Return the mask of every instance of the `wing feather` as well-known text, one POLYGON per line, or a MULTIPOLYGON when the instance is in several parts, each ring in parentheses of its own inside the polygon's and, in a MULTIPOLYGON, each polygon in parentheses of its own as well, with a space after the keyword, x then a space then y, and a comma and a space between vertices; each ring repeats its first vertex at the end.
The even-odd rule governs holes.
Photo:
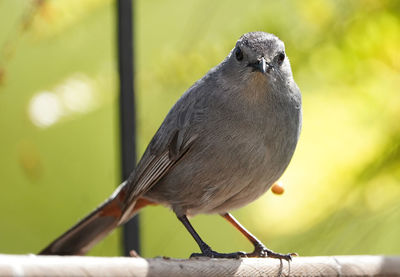
POLYGON ((182 147, 172 146, 176 149, 180 149, 178 154, 171 159, 169 150, 165 151, 158 155, 150 155, 145 158, 151 162, 146 162, 146 166, 144 167, 141 166, 138 171, 133 173, 135 179, 129 180, 128 178, 128 187, 126 203, 126 210, 129 210, 136 200, 137 199, 153 187, 161 178, 167 174, 170 168, 182 158, 189 149, 194 142, 197 136, 194 136, 187 141, 182 147))
POLYGON ((127 181, 127 196, 125 200, 125 209, 128 214, 137 199, 144 194, 154 186, 188 151, 198 137, 198 133, 196 127, 198 123, 205 120, 207 102, 205 98, 207 98, 199 87, 195 85, 190 89, 191 93, 186 92, 176 104, 175 104, 154 136, 137 167, 132 173, 127 181))
POLYGON ((168 152, 164 152, 159 156, 154 158, 152 162, 140 177, 137 181, 137 183, 135 187, 135 191, 139 194, 141 194, 145 192, 152 184, 153 183, 158 180, 164 175, 166 169, 171 165, 173 161, 169 159, 168 154, 168 152))

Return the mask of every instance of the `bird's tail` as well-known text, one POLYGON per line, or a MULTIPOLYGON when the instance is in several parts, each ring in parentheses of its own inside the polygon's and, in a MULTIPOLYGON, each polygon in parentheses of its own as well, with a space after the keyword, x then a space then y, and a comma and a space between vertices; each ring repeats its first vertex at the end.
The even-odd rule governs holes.
POLYGON ((131 203, 130 207, 134 207, 129 213, 129 218, 127 218, 124 206, 127 186, 125 181, 117 189, 110 198, 103 203, 87 216, 55 240, 38 254, 41 255, 85 255, 95 244, 101 240, 116 227, 124 222, 138 212, 138 210, 145 205, 135 208, 135 203, 131 203))

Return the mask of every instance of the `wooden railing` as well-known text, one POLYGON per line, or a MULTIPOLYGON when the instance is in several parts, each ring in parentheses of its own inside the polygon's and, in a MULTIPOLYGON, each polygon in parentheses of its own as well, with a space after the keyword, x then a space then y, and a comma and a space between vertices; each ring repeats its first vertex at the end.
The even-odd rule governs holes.
POLYGON ((133 276, 137 277, 152 276, 270 276, 400 276, 400 257, 391 256, 338 256, 316 257, 295 257, 291 263, 268 258, 262 259, 258 258, 232 259, 175 259, 157 258, 151 259, 120 257, 99 257, 59 256, 13 255, 0 255, 0 276, 107 276, 133 276))

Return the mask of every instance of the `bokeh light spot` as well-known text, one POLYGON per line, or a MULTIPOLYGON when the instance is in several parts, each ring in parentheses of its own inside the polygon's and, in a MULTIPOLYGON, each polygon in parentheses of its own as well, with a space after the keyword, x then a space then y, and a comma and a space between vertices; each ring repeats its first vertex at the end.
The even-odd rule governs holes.
POLYGON ((32 99, 29 105, 29 115, 31 120, 36 126, 41 127, 47 127, 57 122, 62 114, 62 106, 59 99, 56 95, 52 93, 47 91, 43 91, 35 95, 32 99))

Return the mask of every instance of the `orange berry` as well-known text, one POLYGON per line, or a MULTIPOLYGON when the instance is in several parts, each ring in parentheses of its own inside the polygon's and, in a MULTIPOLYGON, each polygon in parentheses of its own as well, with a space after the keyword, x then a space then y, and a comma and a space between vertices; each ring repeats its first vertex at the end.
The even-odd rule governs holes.
POLYGON ((271 190, 274 194, 281 195, 283 194, 285 190, 284 190, 283 186, 279 183, 274 183, 271 189, 271 190))

